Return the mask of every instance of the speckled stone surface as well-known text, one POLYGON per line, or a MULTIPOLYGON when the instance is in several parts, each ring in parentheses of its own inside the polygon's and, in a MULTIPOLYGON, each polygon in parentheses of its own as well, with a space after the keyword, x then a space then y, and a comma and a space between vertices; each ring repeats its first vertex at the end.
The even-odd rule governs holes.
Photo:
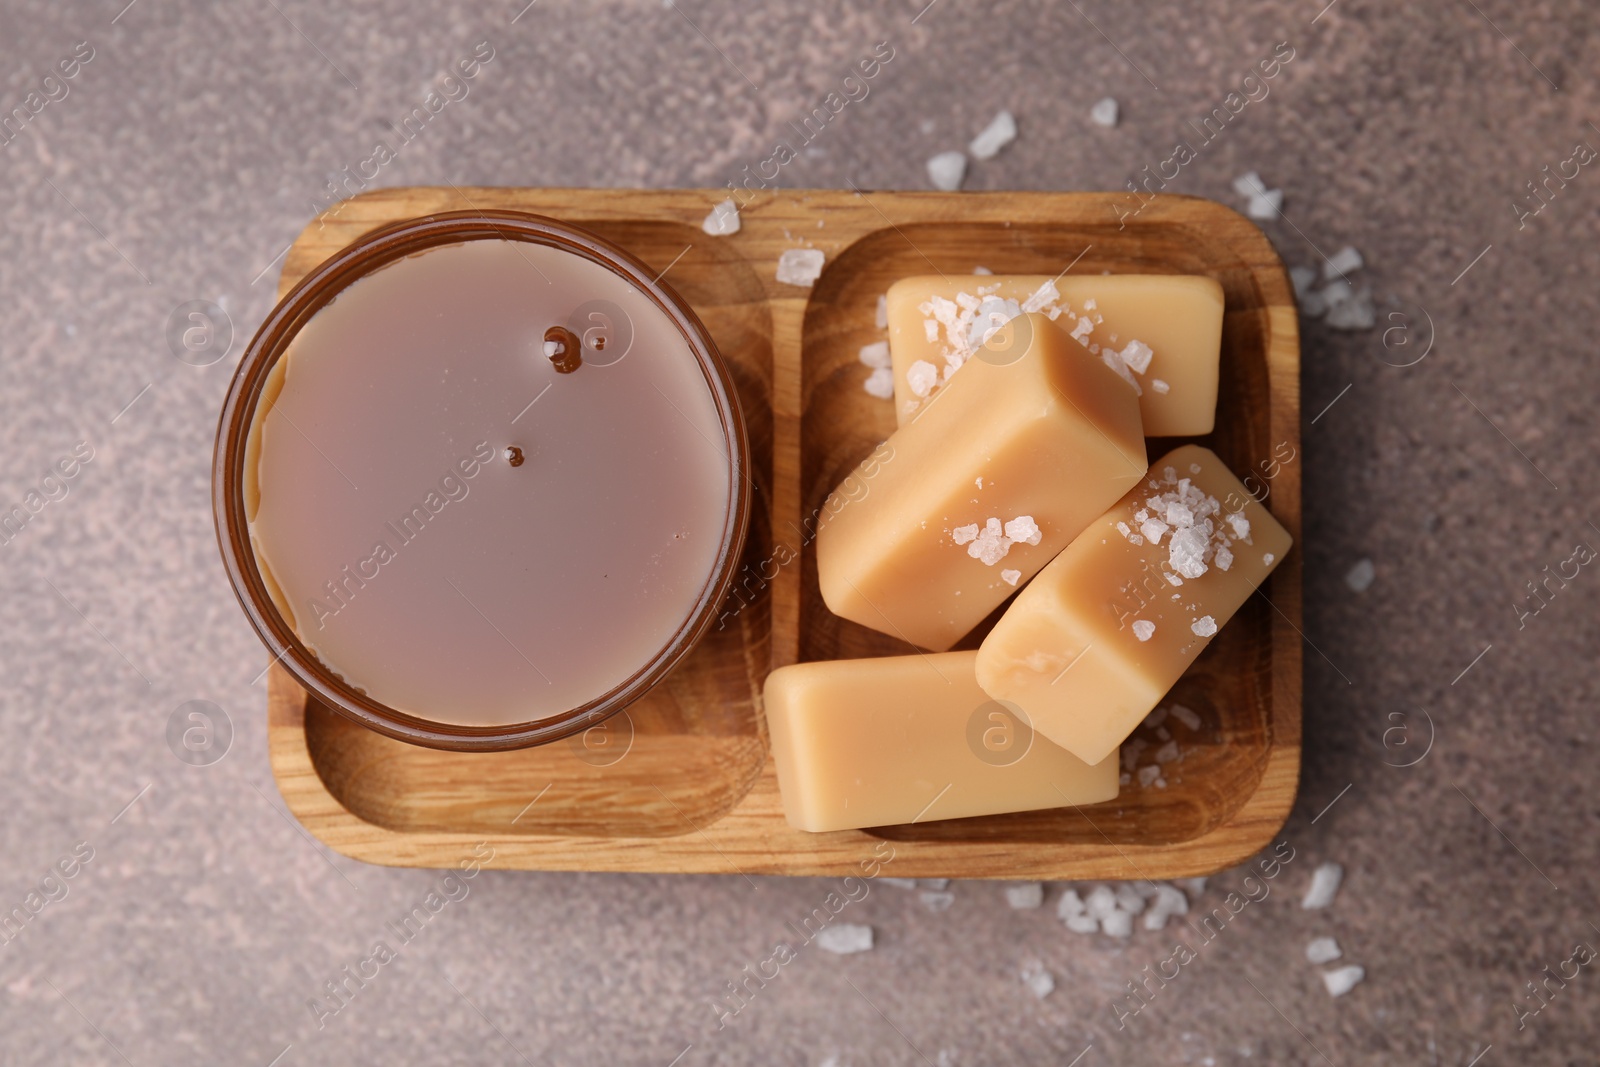
MULTIPOLYGON (((0 911, 23 908, 59 860, 75 877, 46 884, 38 915, 0 934, 0 1063, 13 1064, 685 1063, 1592 1064, 1600 1025, 1600 978, 1593 963, 1534 1001, 1525 987, 1599 939, 1595 765, 1600 573, 1591 565, 1530 601, 1528 585, 1600 541, 1595 414, 1599 169, 1585 165, 1519 223, 1518 199, 1583 143, 1600 148, 1600 9, 1581 3, 1223 3, 1160 11, 1110 4, 762 5, 552 2, 312 4, 9 0, 0 7, 0 112, 23 107, 0 149, 0 508, 23 500, 80 441, 93 457, 0 552, 0 911), (871 88, 781 173, 788 186, 923 188, 928 157, 963 145, 1003 106, 1017 115, 1019 140, 967 172, 967 188, 1120 189, 1286 41, 1295 57, 1170 186, 1240 206, 1230 181, 1251 168, 1285 194, 1284 217, 1263 224, 1289 264, 1313 265, 1348 243, 1364 253, 1379 327, 1349 334, 1305 323, 1306 762, 1300 801, 1282 835, 1296 858, 1122 1028, 1112 1005, 1141 970, 1172 955, 1172 936, 1139 931, 1127 942, 1065 931, 1051 886, 1042 910, 1011 911, 997 883, 957 883, 947 911, 881 883, 847 917, 877 930, 872 952, 836 957, 807 947, 720 1026, 712 1004, 830 891, 824 880, 482 873, 331 1016, 306 1006, 433 889, 439 873, 367 867, 324 850, 287 817, 265 763, 261 648, 237 608, 216 555, 207 489, 214 422, 240 345, 269 309, 278 256, 312 214, 330 176, 360 161, 447 67, 488 41, 494 55, 470 89, 379 173, 378 184, 722 186, 756 160, 882 40, 895 52, 871 88), (224 306, 236 332, 231 357, 201 368, 178 361, 167 344, 169 313, 190 299, 224 306), (235 733, 220 763, 188 767, 168 748, 168 719, 190 699, 225 708, 235 733), (1334 935, 1366 981, 1336 1001, 1302 952, 1319 935, 1334 935), (1313 867, 1342 862, 1346 883, 1327 912, 1299 908, 1313 867), (1123 105, 1119 128, 1094 127, 1088 108, 1106 94, 1123 105), (1018 973, 1033 962, 1054 974, 1055 992, 1037 1000, 1018 973), (93 51, 69 81, 42 82, 82 41, 93 51), (1376 581, 1357 594, 1344 576, 1367 557, 1376 581)), ((1213 878, 1207 907, 1244 885, 1241 868, 1213 878)))

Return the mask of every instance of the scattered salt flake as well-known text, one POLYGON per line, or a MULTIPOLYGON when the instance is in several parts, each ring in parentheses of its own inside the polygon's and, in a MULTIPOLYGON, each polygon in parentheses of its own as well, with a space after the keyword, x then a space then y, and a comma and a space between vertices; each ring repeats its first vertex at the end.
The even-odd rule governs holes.
POLYGON ((984 275, 986 276, 994 274, 993 270, 985 266, 974 266, 972 273, 975 275, 984 275))
POLYGON ((1371 587, 1375 579, 1375 566, 1369 558, 1362 558, 1348 570, 1345 576, 1345 582, 1352 591, 1362 593, 1371 587))
POLYGON ((1058 917, 1064 920, 1076 916, 1080 916, 1086 914, 1086 906, 1077 889, 1068 887, 1058 901, 1057 910, 1058 917))
POLYGON ((1161 775, 1160 766, 1152 764, 1141 768, 1137 772, 1137 778, 1142 788, 1150 788, 1161 775))
POLYGON ((879 329, 886 329, 888 325, 887 299, 885 294, 881 294, 877 297, 874 321, 875 327, 879 329))
POLYGON ((882 399, 892 399, 894 395, 894 382, 892 369, 887 367, 873 369, 863 384, 864 390, 874 397, 882 399))
POLYGON ((1035 964, 1024 968, 1020 973, 1021 978, 1031 993, 1039 999, 1043 999, 1052 993, 1055 988, 1055 982, 1052 975, 1040 965, 1035 964))
MULTIPOLYGON (((1158 706, 1149 713, 1142 721, 1141 726, 1152 730, 1160 727, 1165 721, 1169 713, 1165 707, 1158 706)), ((1144 742, 1136 740, 1141 746, 1144 742)))
POLYGON ((1311 292, 1313 286, 1317 279, 1317 272, 1315 268, 1307 266, 1297 266, 1290 269, 1290 278, 1297 298, 1302 299, 1311 292))
POLYGON ((967 547, 968 556, 979 560, 987 566, 994 566, 1008 553, 1012 541, 1003 534, 1000 520, 996 517, 990 517, 984 527, 967 547))
POLYGON ((1094 323, 1087 317, 1080 317, 1069 335, 1082 344, 1087 345, 1087 339, 1093 332, 1094 323))
POLYGON ((1231 550, 1226 547, 1220 547, 1215 550, 1213 561, 1214 565, 1221 571, 1230 571, 1234 556, 1231 550))
POLYGON ((1248 539, 1250 535, 1251 524, 1239 510, 1228 514, 1226 520, 1234 538, 1242 540, 1248 539))
POLYGON ((1001 579, 1011 586, 1016 586, 1020 580, 1022 572, 1016 569, 1003 569, 1000 573, 1001 579))
POLYGON ((1259 174, 1255 171, 1251 171, 1234 179, 1233 188, 1241 196, 1248 197, 1264 193, 1266 188, 1259 174))
POLYGON ((1370 329, 1376 324, 1376 312, 1370 292, 1364 288, 1348 299, 1329 309, 1325 320, 1329 327, 1336 330, 1351 331, 1370 329))
POLYGON ((1040 543, 1042 536, 1040 529, 1031 515, 1023 515, 1015 518, 1004 524, 1004 535, 1017 543, 1025 543, 1031 545, 1036 545, 1040 543))
POLYGON ((725 236, 740 232, 741 220, 735 200, 729 198, 716 205, 702 222, 702 230, 710 236, 725 236))
POLYGON ((1042 882, 1023 882, 1009 885, 1005 889, 1006 900, 1011 909, 1022 910, 1039 908, 1043 904, 1044 887, 1042 882))
POLYGON ((1179 758, 1179 749, 1175 740, 1169 740, 1156 751, 1153 756, 1157 762, 1163 764, 1175 761, 1179 758))
POLYGON ((1311 941, 1306 947, 1305 952, 1306 959, 1313 964, 1319 965, 1339 959, 1342 953, 1335 939, 1331 937, 1320 937, 1311 941))
POLYGON ((863 346, 859 351, 858 360, 866 366, 874 369, 891 368, 892 364, 888 343, 884 340, 863 346))
POLYGON ((1351 246, 1345 246, 1324 262, 1322 269, 1323 279, 1328 280, 1345 276, 1364 267, 1364 261, 1359 251, 1351 246))
POLYGON ((1169 393, 1170 389, 1170 385, 1165 380, 1159 379, 1152 379, 1150 383, 1153 392, 1160 395, 1165 395, 1169 393))
POLYGON ((1098 931, 1100 926, 1100 920, 1089 914, 1076 914, 1063 919, 1065 925, 1068 929, 1078 933, 1093 933, 1098 931))
POLYGON ((1170 525, 1158 518, 1151 517, 1141 522, 1140 527, 1141 534, 1153 545, 1159 545, 1161 537, 1171 529, 1170 525))
POLYGON ((913 394, 918 397, 926 397, 938 380, 938 369, 930 362, 923 360, 916 360, 907 370, 906 377, 908 386, 913 394))
POLYGON ((1053 279, 1044 282, 1018 306, 1021 313, 1032 313, 1041 311, 1060 300, 1060 294, 1053 279))
POLYGON ((1151 347, 1143 342, 1133 338, 1119 354, 1123 362, 1134 372, 1142 375, 1147 371, 1153 355, 1153 351, 1151 347))
POLYGON ((974 523, 954 528, 951 532, 953 542, 957 545, 963 545, 973 541, 977 538, 979 531, 979 526, 974 523))
POLYGON ((1354 295, 1354 290, 1350 283, 1343 279, 1336 279, 1314 293, 1321 301, 1324 308, 1331 309, 1351 299, 1354 295))
POLYGON ((1129 883, 1124 882, 1116 885, 1113 890, 1119 909, 1131 915, 1136 915, 1144 911, 1146 905, 1144 897, 1129 883))
POLYGON ((1017 128, 1014 118, 1008 110, 1000 110, 991 121, 970 143, 968 147, 973 157, 979 160, 987 160, 993 158, 999 151, 1016 138, 1017 128))
POLYGON ((1322 977, 1328 992, 1335 997, 1342 996, 1350 991, 1365 978, 1364 968, 1358 965, 1349 965, 1323 972, 1322 977))
POLYGON ((1173 705, 1171 709, 1172 716, 1180 721, 1191 731, 1197 731, 1201 724, 1201 719, 1194 711, 1182 705, 1173 705))
POLYGON ((1129 938, 1132 933, 1132 922, 1133 916, 1127 912, 1120 910, 1101 918, 1101 931, 1109 936, 1119 938, 1129 938))
POLYGON ((1086 909, 1089 914, 1101 919, 1118 911, 1114 890, 1108 885, 1102 883, 1095 886, 1085 900, 1086 909))
MULTIPOLYGON (((1126 382, 1135 391, 1136 395, 1142 395, 1142 388, 1120 356, 1108 347, 1101 351, 1100 355, 1102 362, 1126 382)), ((1080 319, 1080 323, 1088 321, 1085 319, 1080 319)))
POLYGON ((817 933, 815 940, 818 947, 828 952, 841 955, 852 954, 872 950, 874 942, 872 926, 860 924, 841 923, 825 927, 817 933))
POLYGON ((919 894, 922 903, 932 911, 941 912, 949 909, 955 901, 955 894, 947 891, 924 891, 919 894))
POLYGON ((1204 575, 1209 568, 1205 558, 1210 545, 1206 531, 1189 525, 1174 532, 1169 543, 1169 563, 1174 571, 1186 578, 1198 578, 1204 575))
POLYGON ((1141 642, 1146 642, 1150 640, 1156 629, 1155 624, 1146 620, 1135 620, 1131 626, 1132 631, 1137 639, 1141 642))
POLYGON ((935 319, 926 319, 924 322, 925 340, 930 343, 934 343, 938 342, 939 324, 935 319))
POLYGON ((777 280, 781 283, 810 288, 821 274, 825 259, 824 253, 818 249, 795 248, 784 251, 779 258, 776 275, 777 280))
POLYGON ((1333 901, 1342 882, 1343 870, 1341 865, 1332 862, 1319 865, 1313 873, 1312 880, 1302 901, 1302 908, 1306 910, 1322 909, 1328 907, 1333 901))
POLYGON ((1213 616, 1207 615, 1194 621, 1191 627, 1193 633, 1201 637, 1208 637, 1213 635, 1219 630, 1213 616))
POLYGON ((1113 129, 1118 123, 1119 115, 1119 104, 1114 98, 1107 97, 1101 99, 1091 106, 1089 114, 1091 121, 1100 126, 1113 129))
POLYGON ((1283 200, 1283 191, 1278 189, 1267 191, 1261 195, 1251 197, 1247 203, 1246 210, 1247 216, 1258 221, 1269 220, 1275 217, 1280 213, 1283 200))
POLYGON ((959 151, 945 151, 937 154, 928 160, 926 166, 929 179, 935 188, 944 191, 955 191, 959 189, 965 176, 967 161, 965 154, 959 151))

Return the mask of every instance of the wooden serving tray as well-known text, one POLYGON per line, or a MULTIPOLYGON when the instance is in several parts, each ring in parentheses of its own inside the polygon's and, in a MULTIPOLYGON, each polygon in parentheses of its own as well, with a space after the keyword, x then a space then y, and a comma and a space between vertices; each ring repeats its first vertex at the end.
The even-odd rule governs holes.
MULTIPOLYGON (((269 675, 269 741, 273 772, 290 809, 315 836, 345 855, 379 864, 444 868, 493 848, 491 866, 522 869, 820 875, 860 873, 863 859, 893 857, 882 869, 899 876, 1058 879, 1167 878, 1210 873, 1267 845, 1289 814, 1298 781, 1301 729, 1301 552, 1293 551, 1180 681, 1171 697, 1201 715, 1200 731, 1169 723, 1186 756, 1165 769, 1165 787, 1125 786, 1117 800, 1096 806, 823 834, 793 831, 784 820, 760 705, 761 684, 771 668, 797 661, 905 653, 910 646, 831 615, 823 605, 805 531, 832 486, 895 428, 891 403, 867 395, 857 349, 885 335, 874 327, 875 300, 897 277, 938 272, 967 274, 980 264, 998 273, 1117 272, 1209 274, 1227 295, 1217 431, 1204 440, 1242 477, 1254 472, 1274 516, 1300 540, 1298 333, 1292 292, 1281 263, 1262 232, 1240 215, 1211 201, 1160 195, 1122 228, 1114 208, 1121 194, 762 191, 742 209, 742 230, 732 237, 707 237, 699 224, 726 191, 470 188, 376 190, 336 205, 305 229, 287 254, 279 292, 357 236, 383 224, 439 211, 519 208, 592 228, 655 267, 704 319, 731 368, 750 428, 757 496, 743 587, 726 620, 666 682, 596 734, 534 749, 459 755, 416 747, 369 732, 308 699, 281 667, 269 675), (803 245, 824 250, 827 267, 811 290, 779 283, 774 274, 781 251, 803 245)), ((1181 442, 1150 441, 1152 459, 1181 442)))

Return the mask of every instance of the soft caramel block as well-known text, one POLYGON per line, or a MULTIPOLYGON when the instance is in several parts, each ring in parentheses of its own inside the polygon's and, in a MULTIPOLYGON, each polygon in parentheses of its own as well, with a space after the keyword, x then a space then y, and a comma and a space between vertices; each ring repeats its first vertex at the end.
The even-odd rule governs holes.
POLYGON ((1038 570, 1145 473, 1145 452, 1136 396, 1121 379, 1042 315, 1027 315, 1007 324, 944 391, 843 482, 829 499, 815 545, 822 598, 835 614, 928 649, 947 650, 1038 570))
POLYGON ((990 696, 1022 707, 1039 733, 1086 761, 1098 761, 1110 755, 1156 705, 1221 628, 1284 557, 1293 542, 1283 528, 1209 449, 1185 445, 1157 461, 1142 482, 1052 561, 1016 599, 981 645, 975 667, 979 683, 990 696))
POLYGON ((1146 436, 1192 436, 1210 433, 1214 422, 1224 301, 1220 284, 1210 277, 1171 275, 1090 275, 1053 278, 1045 275, 933 276, 908 277, 890 286, 886 298, 897 423, 903 426, 952 373, 969 358, 986 333, 1006 316, 1029 311, 1044 311, 1094 354, 1120 363, 1141 391, 1140 406, 1146 436), (932 303, 933 313, 921 310, 932 303))
POLYGON ((1091 766, 1037 735, 1014 712, 986 696, 974 677, 975 651, 872 659, 810 662, 783 667, 770 674, 765 684, 765 709, 786 819, 797 829, 820 832, 1099 803, 1117 796, 1119 765, 1114 756, 1091 766))

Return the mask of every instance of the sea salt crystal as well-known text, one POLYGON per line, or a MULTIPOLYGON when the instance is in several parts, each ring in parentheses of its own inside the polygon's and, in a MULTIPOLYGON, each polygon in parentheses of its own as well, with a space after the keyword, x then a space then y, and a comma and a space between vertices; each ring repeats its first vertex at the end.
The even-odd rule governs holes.
POLYGON ((1346 331, 1368 330, 1376 324, 1376 314, 1370 291, 1364 288, 1348 299, 1329 309, 1325 320, 1329 328, 1346 331))
POLYGON ((1004 534, 1013 542, 1035 545, 1039 544, 1042 536, 1040 529, 1030 514, 1017 517, 1004 524, 1004 534))
POLYGON ((907 370, 906 377, 908 386, 913 394, 918 397, 926 397, 938 381, 938 369, 930 362, 923 360, 916 360, 907 370))
POLYGON ((924 891, 919 894, 921 902, 932 911, 941 912, 949 909, 955 901, 955 894, 951 892, 933 891, 924 891))
POLYGON ((1119 938, 1127 938, 1131 936, 1133 927, 1132 922, 1133 916, 1126 912, 1120 910, 1101 919, 1101 931, 1108 936, 1119 938))
POLYGON ((957 545, 963 545, 973 541, 977 538, 979 531, 979 526, 974 523, 954 528, 951 532, 953 542, 957 545))
POLYGON ((1158 706, 1149 713, 1141 722, 1142 727, 1153 730, 1159 728, 1165 721, 1169 713, 1165 707, 1158 706))
POLYGON ((1139 340, 1133 338, 1119 354, 1123 362, 1135 373, 1143 374, 1147 371, 1153 355, 1151 347, 1139 340))
POLYGON ((1152 379, 1150 383, 1153 392, 1160 395, 1164 395, 1168 394, 1170 390, 1170 386, 1165 380, 1159 379, 1152 379))
POLYGON ((1114 891, 1109 885, 1099 884, 1092 889, 1085 901, 1087 913, 1103 920, 1118 910, 1114 891))
POLYGON ((778 261, 776 279, 781 283, 810 288, 821 274, 825 259, 824 253, 817 249, 793 248, 783 252, 778 261))
POLYGON ((1004 536, 999 518, 991 517, 976 537, 968 546, 968 555, 983 562, 987 566, 994 566, 1008 553, 1011 543, 1010 539, 1004 536))
POLYGON ((1051 974, 1040 965, 1034 964, 1022 969, 1020 975, 1024 983, 1032 994, 1041 1000, 1046 997, 1055 990, 1055 982, 1051 974))
POLYGON ((1016 569, 1003 569, 1000 573, 1001 579, 1012 586, 1016 586, 1020 580, 1022 572, 1016 569))
POLYGON ((925 319, 924 324, 925 338, 927 342, 934 343, 938 342, 939 324, 935 319, 925 319))
POLYGON ((1093 933, 1098 931, 1100 926, 1100 920, 1091 915, 1084 914, 1070 916, 1063 920, 1065 925, 1068 929, 1078 933, 1093 933))
POLYGON ((1042 882, 1023 882, 1006 886, 1005 891, 1006 900, 1011 909, 1022 910, 1039 908, 1043 904, 1044 888, 1042 882))
POLYGON ((842 923, 825 927, 816 934, 815 941, 818 947, 828 952, 841 955, 863 952, 873 948, 873 930, 870 925, 842 923))
POLYGON ((1092 334, 1094 323, 1087 317, 1080 317, 1069 335, 1082 344, 1087 345, 1087 338, 1092 334))
POLYGON ((1263 554, 1263 563, 1268 566, 1272 565, 1276 559, 1275 554, 1269 552, 1263 554))
POLYGON ((1086 914, 1086 904, 1076 889, 1069 887, 1063 893, 1062 897, 1058 900, 1057 913, 1058 917, 1064 920, 1076 916, 1080 916, 1086 914))
POLYGON ((1131 625, 1132 632, 1140 642, 1146 642, 1152 638, 1156 628, 1154 623, 1144 620, 1135 620, 1131 625))
POLYGON ((1213 616, 1207 615, 1194 621, 1191 627, 1193 633, 1201 637, 1208 637, 1213 635, 1219 630, 1213 616))
POLYGON ((1019 310, 1024 313, 1031 313, 1038 312, 1060 300, 1060 294, 1053 279, 1045 282, 1022 302, 1019 310))
POLYGON ((1363 558, 1350 568, 1345 577, 1345 582, 1350 589, 1357 593, 1362 593, 1372 586, 1375 579, 1375 566, 1369 558, 1363 558))
POLYGON ((880 294, 877 298, 874 321, 876 329, 886 329, 888 326, 888 315, 886 294, 880 294))
POLYGON ((1008 110, 1001 110, 991 121, 969 144, 969 150, 974 158, 981 160, 991 159, 1017 136, 1017 128, 1014 118, 1008 110))
POLYGON ((1240 196, 1247 197, 1258 195, 1265 192, 1266 188, 1258 172, 1251 171, 1236 178, 1233 182, 1233 188, 1240 196))
POLYGON ((1169 563, 1174 571, 1186 578, 1198 578, 1204 575, 1208 568, 1205 558, 1209 538, 1201 529, 1192 526, 1180 529, 1173 533, 1168 549, 1169 563))
POLYGON ((915 879, 905 878, 889 877, 885 876, 878 879, 881 882, 899 889, 908 890, 913 890, 917 888, 917 884, 915 879))
POLYGON ((1231 565, 1233 561, 1233 554, 1229 548, 1225 547, 1220 547, 1215 550, 1213 559, 1213 563, 1220 571, 1227 571, 1231 569, 1231 565))
POLYGON ((894 382, 892 368, 874 368, 863 383, 864 390, 874 397, 882 399, 892 399, 894 395, 894 382))
POLYGON ((1349 965, 1324 972, 1322 977, 1328 992, 1336 998, 1349 992, 1365 978, 1364 968, 1358 965, 1349 965))
POLYGON ((866 366, 875 369, 892 368, 892 362, 888 342, 880 341, 863 346, 859 351, 858 360, 866 366))
POLYGON ((1307 266, 1297 266, 1290 269, 1290 277, 1297 299, 1303 299, 1311 290, 1317 279, 1317 272, 1315 268, 1307 266))
POLYGON ((1136 915, 1144 911, 1146 905, 1145 898, 1132 886, 1127 883, 1119 883, 1113 890, 1119 909, 1131 915, 1136 915))
POLYGON ((1331 937, 1320 937, 1311 941, 1306 947, 1305 952, 1306 959, 1313 964, 1320 965, 1340 958, 1342 953, 1335 939, 1331 937))
POLYGON ((1342 866, 1336 863, 1325 863, 1318 866, 1314 872, 1311 883, 1302 899, 1302 909, 1313 910, 1326 908, 1333 902, 1342 882, 1343 871, 1342 866))
POLYGON ((1348 281, 1339 279, 1329 283, 1316 293, 1325 307, 1331 309, 1347 301, 1353 297, 1355 291, 1348 281))
POLYGON ((1181 722, 1191 731, 1197 731, 1201 724, 1201 719, 1194 711, 1182 705, 1174 705, 1170 708, 1172 716, 1181 722))
POLYGON ((1345 246, 1324 262, 1322 269, 1323 279, 1328 280, 1345 276, 1364 267, 1364 261, 1359 251, 1351 246, 1345 246))
MULTIPOLYGON (((1136 395, 1142 395, 1142 389, 1140 385, 1119 355, 1109 348, 1105 348, 1100 354, 1103 363, 1117 374, 1135 391, 1136 395)), ((1080 324, 1088 320, 1080 319, 1080 324)))
POLYGON ((1234 538, 1242 540, 1249 538, 1251 526, 1249 521, 1242 513, 1237 511, 1228 513, 1226 520, 1234 538))
POLYGON ((967 161, 965 154, 959 151, 945 151, 937 154, 927 161, 926 167, 929 178, 934 187, 943 191, 955 191, 959 189, 965 176, 967 161))
POLYGON ((1097 125, 1108 128, 1113 128, 1117 125, 1119 117, 1119 108, 1118 103, 1114 98, 1106 97, 1096 102, 1090 109, 1090 119, 1097 125))
POLYGON ((735 200, 729 198, 716 205, 702 222, 702 231, 713 236, 725 236, 740 232, 741 220, 735 200))
POLYGON ((1176 741, 1170 740, 1155 751, 1154 757, 1157 762, 1163 764, 1175 761, 1179 758, 1179 749, 1176 741))
POLYGON ((1193 526, 1195 517, 1192 511, 1182 503, 1173 502, 1168 504, 1165 514, 1166 523, 1173 527, 1184 528, 1193 526))
POLYGON ((974 266, 972 273, 975 275, 982 275, 986 276, 994 274, 993 270, 985 266, 974 266))
POLYGON ((1250 197, 1246 207, 1246 213, 1248 217, 1259 221, 1272 219, 1280 213, 1283 200, 1283 191, 1278 189, 1265 191, 1262 195, 1250 197))
POLYGON ((1137 772, 1137 778, 1141 788, 1150 788, 1161 775, 1160 766, 1152 764, 1141 768, 1137 772))

